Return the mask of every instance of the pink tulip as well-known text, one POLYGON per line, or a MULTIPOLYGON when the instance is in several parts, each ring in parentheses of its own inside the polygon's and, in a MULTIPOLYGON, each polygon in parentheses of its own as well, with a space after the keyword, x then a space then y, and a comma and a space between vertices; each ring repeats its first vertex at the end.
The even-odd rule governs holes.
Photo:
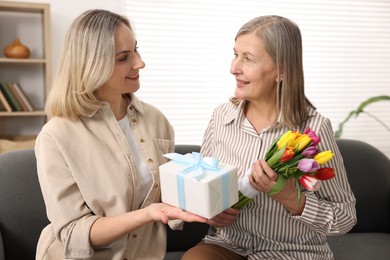
POLYGON ((304 132, 304 134, 306 134, 311 138, 313 143, 312 145, 316 146, 320 141, 321 140, 319 136, 315 135, 317 134, 309 128, 307 128, 304 132))
POLYGON ((319 190, 320 186, 320 184, 319 180, 312 176, 308 175, 304 174, 306 175, 301 176, 301 177, 299 180, 303 187, 306 189, 310 191, 315 191, 319 190))
POLYGON ((299 161, 298 165, 298 169, 303 172, 313 172, 317 171, 320 167, 318 162, 316 160, 312 159, 303 159, 299 161))

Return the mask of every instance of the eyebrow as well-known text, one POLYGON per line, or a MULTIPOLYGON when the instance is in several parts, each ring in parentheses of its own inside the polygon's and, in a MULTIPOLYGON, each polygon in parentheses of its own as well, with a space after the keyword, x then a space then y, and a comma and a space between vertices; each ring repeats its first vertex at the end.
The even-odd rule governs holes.
MULTIPOLYGON (((257 56, 250 52, 243 52, 244 55, 249 55, 255 57, 257 56)), ((233 47, 233 51, 236 52, 238 51, 233 47)))
POLYGON ((117 56, 123 54, 128 53, 131 51, 129 50, 124 50, 120 51, 114 55, 117 56))
MULTIPOLYGON (((131 52, 131 50, 122 50, 118 52, 114 55, 116 56, 127 53, 131 52)), ((135 41, 135 47, 137 47, 137 41, 135 41)))

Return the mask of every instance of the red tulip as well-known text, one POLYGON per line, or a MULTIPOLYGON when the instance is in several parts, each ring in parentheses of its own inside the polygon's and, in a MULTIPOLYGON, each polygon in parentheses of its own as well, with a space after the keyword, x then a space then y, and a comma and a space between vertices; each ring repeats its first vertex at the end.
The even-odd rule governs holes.
POLYGON ((324 167, 319 169, 318 169, 314 177, 319 180, 327 180, 332 178, 335 177, 334 169, 329 167, 324 167))

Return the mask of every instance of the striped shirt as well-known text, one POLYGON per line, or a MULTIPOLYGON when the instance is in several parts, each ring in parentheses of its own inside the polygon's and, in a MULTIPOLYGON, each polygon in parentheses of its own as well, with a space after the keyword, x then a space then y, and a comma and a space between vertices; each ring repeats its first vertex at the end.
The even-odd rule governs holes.
MULTIPOLYGON (((316 192, 304 191, 306 196, 306 203, 302 214, 298 216, 291 215, 284 206, 264 193, 259 193, 251 203, 241 210, 239 217, 234 223, 221 229, 218 234, 209 234, 205 239, 206 243, 213 243, 230 249, 241 255, 246 256, 250 259, 305 259, 309 260, 320 259, 333 259, 333 254, 327 242, 327 236, 343 234, 349 231, 356 223, 355 198, 348 182, 343 160, 334 138, 330 120, 322 116, 313 109, 309 109, 309 118, 296 129, 302 133, 308 126, 322 139, 318 146, 320 151, 331 150, 335 155, 326 165, 335 169, 336 178, 321 182, 321 188, 316 192)), ((264 158, 268 148, 274 139, 289 129, 276 125, 262 130, 258 133, 246 118, 244 112, 245 101, 236 106, 229 102, 218 106, 213 114, 206 130, 201 152, 205 156, 212 156, 217 158, 222 162, 234 165, 238 168, 239 179, 243 177, 246 171, 254 160, 264 158)))

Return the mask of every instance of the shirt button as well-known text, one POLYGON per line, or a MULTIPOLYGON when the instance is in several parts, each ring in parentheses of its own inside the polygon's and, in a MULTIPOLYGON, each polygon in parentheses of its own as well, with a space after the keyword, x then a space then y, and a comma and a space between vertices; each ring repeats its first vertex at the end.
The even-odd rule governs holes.
POLYGON ((133 110, 135 108, 132 106, 131 105, 130 110, 133 110))
POLYGON ((139 142, 140 141, 142 144, 145 140, 142 138, 140 138, 139 142))
POLYGON ((157 188, 159 185, 158 184, 154 184, 154 188, 157 188))
POLYGON ((149 163, 153 163, 153 161, 150 157, 147 162, 149 163))
POLYGON ((135 233, 133 233, 132 236, 133 238, 137 238, 137 234, 135 233))
POLYGON ((130 122, 135 123, 136 121, 136 119, 134 118, 130 120, 132 121, 130 122))

